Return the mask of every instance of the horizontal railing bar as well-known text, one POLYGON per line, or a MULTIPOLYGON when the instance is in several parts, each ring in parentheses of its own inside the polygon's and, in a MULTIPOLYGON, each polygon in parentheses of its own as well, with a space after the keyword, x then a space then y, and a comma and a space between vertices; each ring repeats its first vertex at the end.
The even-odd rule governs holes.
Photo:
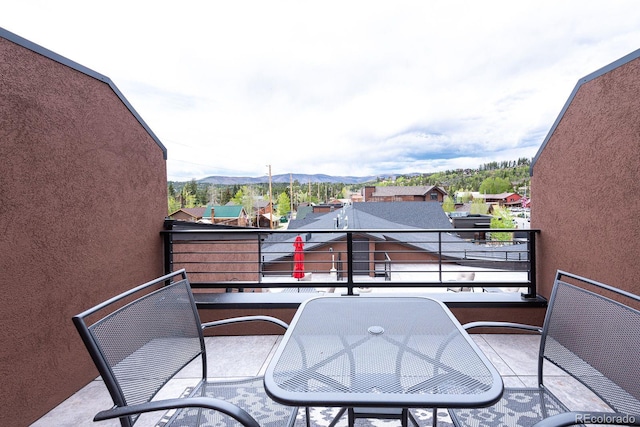
POLYGON ((509 233, 532 233, 530 232, 539 233, 540 229, 502 229, 494 228, 488 229, 466 228, 444 229, 359 229, 329 229, 279 230, 274 230, 266 231, 262 229, 248 229, 189 229, 161 230, 160 234, 246 234, 253 235, 282 234, 298 234, 302 235, 311 234, 355 234, 388 233, 410 234, 419 233, 436 233, 452 234, 485 232, 500 233, 504 232, 509 233))
MULTIPOLYGON (((300 287, 313 288, 345 288, 345 282, 325 281, 267 282, 258 283, 250 281, 208 282, 203 282, 191 281, 192 287, 197 288, 223 289, 230 288, 263 288, 267 289, 278 288, 300 287)), ((469 281, 418 282, 404 281, 394 281, 394 286, 390 286, 384 281, 376 282, 365 281, 361 282, 356 282, 356 288, 388 288, 392 289, 396 287, 421 288, 433 288, 462 285, 474 285, 471 287, 499 288, 506 287, 525 287, 530 282, 519 282, 513 281, 497 282, 493 281, 489 282, 469 281)), ((196 273, 188 273, 192 276, 196 273)))

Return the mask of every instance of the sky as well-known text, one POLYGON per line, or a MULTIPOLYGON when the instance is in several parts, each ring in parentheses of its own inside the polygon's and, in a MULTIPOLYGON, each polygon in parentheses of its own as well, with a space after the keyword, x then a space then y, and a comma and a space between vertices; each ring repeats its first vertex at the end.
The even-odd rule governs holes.
POLYGON ((320 1, 111 0, 107 3, 83 0, 0 0, 0 27, 14 33, 110 78, 168 150, 167 179, 185 181, 214 175, 259 177, 271 174, 299 173, 356 176, 433 172, 461 168, 474 168, 489 162, 534 157, 579 79, 640 48, 640 4, 635 0, 574 0, 320 1))

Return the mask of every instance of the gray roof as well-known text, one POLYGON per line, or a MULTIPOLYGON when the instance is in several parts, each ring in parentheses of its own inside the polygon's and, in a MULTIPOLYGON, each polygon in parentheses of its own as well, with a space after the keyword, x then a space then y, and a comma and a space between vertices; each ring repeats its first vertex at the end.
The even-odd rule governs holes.
POLYGON ((312 228, 316 229, 321 228, 312 225, 318 220, 328 214, 324 213, 308 213, 301 219, 294 219, 290 220, 287 229, 312 228))
MULTIPOLYGON (((305 241, 305 250, 309 250, 335 240, 344 239, 344 230, 370 230, 368 234, 375 239, 401 241, 417 249, 436 253, 441 249, 444 256, 454 258, 469 257, 490 258, 492 252, 500 252, 503 260, 505 251, 512 252, 516 260, 526 249, 521 244, 501 247, 489 246, 480 246, 457 236, 454 229, 438 202, 362 202, 329 213, 309 215, 303 220, 292 220, 287 228, 299 231, 301 235, 306 235, 306 231, 335 229, 337 233, 316 233, 311 241, 305 241), (425 232, 432 229, 451 229, 451 233, 425 232), (415 230, 415 233, 395 233, 391 230, 415 230)), ((293 244, 296 234, 276 234, 269 235, 265 241, 262 252, 265 261, 269 262, 292 255, 293 251, 293 244)))
MULTIPOLYGON (((358 213, 363 212, 401 225, 419 228, 430 229, 453 228, 447 216, 439 202, 365 202, 353 204, 353 209, 358 213)), ((367 225, 365 220, 365 223, 358 223, 358 228, 374 228, 367 225)))
POLYGON ((424 196, 429 193, 434 189, 435 189, 444 194, 446 194, 445 190, 439 187, 435 186, 376 186, 374 191, 373 196, 381 197, 396 196, 410 196, 415 195, 424 196))

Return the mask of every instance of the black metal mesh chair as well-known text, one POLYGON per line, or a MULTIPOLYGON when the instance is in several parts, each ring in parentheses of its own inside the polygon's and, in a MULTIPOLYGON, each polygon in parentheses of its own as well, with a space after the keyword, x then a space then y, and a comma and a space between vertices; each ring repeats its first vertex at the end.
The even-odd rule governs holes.
POLYGON ((511 323, 493 322, 475 322, 464 325, 466 329, 477 327, 510 327, 534 331, 542 333, 538 361, 538 388, 506 388, 502 399, 493 407, 480 409, 453 409, 449 411, 455 426, 482 427, 496 426, 519 427, 533 426, 540 427, 598 424, 640 425, 640 383, 638 377, 640 363, 640 297, 607 285, 564 272, 558 270, 544 323, 543 328, 511 323), (543 383, 543 361, 549 362, 563 370, 594 393, 611 408, 613 413, 591 412, 571 412, 543 383))
POLYGON ((115 406, 96 415, 94 421, 119 418, 123 427, 131 427, 142 413, 178 409, 170 419, 167 426, 193 426, 208 425, 223 426, 280 427, 293 425, 297 409, 279 405, 268 398, 264 390, 262 376, 234 381, 215 382, 207 380, 207 360, 203 330, 213 326, 246 321, 268 321, 287 328, 288 324, 268 316, 248 316, 201 324, 185 270, 180 270, 137 287, 73 317, 73 321, 110 393, 115 406), (159 390, 183 368, 196 359, 201 359, 202 377, 188 397, 151 401, 159 390))

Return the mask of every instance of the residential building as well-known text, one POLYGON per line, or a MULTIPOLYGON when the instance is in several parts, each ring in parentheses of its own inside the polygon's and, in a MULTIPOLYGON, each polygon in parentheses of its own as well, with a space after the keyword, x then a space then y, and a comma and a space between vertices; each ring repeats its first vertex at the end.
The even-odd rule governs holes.
POLYGON ((203 218, 208 219, 215 224, 219 224, 246 227, 249 223, 249 218, 243 206, 239 205, 226 205, 222 206, 208 206, 203 214, 203 218))
POLYGON ((412 201, 433 201, 442 202, 447 193, 443 188, 436 186, 365 186, 363 190, 364 202, 388 202, 403 201, 407 202, 412 201))
POLYGON ((522 206, 522 196, 516 193, 504 192, 505 193, 493 194, 488 194, 474 193, 473 198, 476 199, 483 199, 485 203, 492 204, 496 204, 500 206, 509 207, 522 206))
POLYGON ((194 207, 192 208, 181 208, 174 212, 169 215, 169 219, 191 222, 197 222, 203 219, 207 207, 194 207))

